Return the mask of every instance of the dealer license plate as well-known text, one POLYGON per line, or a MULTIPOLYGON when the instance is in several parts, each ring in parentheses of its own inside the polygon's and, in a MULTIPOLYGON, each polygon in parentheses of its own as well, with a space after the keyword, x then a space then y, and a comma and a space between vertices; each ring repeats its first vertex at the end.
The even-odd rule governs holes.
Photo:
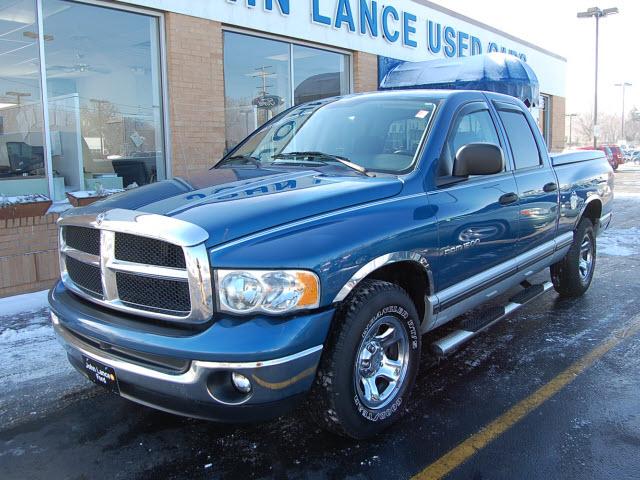
POLYGON ((115 371, 113 368, 86 356, 83 356, 83 365, 85 372, 89 378, 91 380, 95 383, 102 386, 115 393, 119 394, 119 386, 115 371))

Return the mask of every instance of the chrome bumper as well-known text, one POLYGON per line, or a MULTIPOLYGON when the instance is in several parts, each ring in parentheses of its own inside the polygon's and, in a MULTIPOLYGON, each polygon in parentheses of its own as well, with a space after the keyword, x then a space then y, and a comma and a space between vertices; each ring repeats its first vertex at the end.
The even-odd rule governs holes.
POLYGON ((219 362, 191 360, 185 372, 169 373, 135 363, 84 341, 61 323, 57 315, 51 312, 52 324, 57 337, 65 348, 72 365, 82 372, 83 355, 115 369, 120 389, 120 395, 132 401, 175 414, 222 421, 241 421, 256 420, 276 416, 287 410, 296 399, 311 387, 323 347, 319 345, 286 357, 257 362, 219 362), (251 381, 252 389, 247 395, 235 389, 231 382, 231 372, 241 373, 251 381))

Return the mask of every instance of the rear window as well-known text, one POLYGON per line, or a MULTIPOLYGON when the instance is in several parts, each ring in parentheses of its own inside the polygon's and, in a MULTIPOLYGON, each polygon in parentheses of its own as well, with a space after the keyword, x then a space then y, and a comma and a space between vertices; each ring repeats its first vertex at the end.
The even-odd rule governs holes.
POLYGON ((499 110, 499 115, 504 125, 512 151, 516 169, 521 169, 534 167, 540 165, 541 161, 539 150, 532 131, 526 118, 524 113, 510 110, 499 110))

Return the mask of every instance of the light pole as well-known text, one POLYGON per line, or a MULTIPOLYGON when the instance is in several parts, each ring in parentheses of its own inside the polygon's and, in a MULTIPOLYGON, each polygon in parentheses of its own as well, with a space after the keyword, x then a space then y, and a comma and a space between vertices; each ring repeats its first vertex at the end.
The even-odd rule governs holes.
POLYGON ((599 44, 599 22, 600 18, 619 13, 619 9, 616 7, 601 9, 598 7, 592 7, 582 12, 578 12, 577 17, 580 18, 587 18, 594 17, 596 21, 595 50, 595 81, 594 104, 594 130, 593 128, 594 134, 593 142, 594 150, 597 146, 598 128, 597 122, 598 92, 598 66, 599 44))
POLYGON ((622 89, 622 104, 621 127, 621 138, 624 142, 625 136, 624 132, 625 128, 625 91, 626 87, 628 87, 632 86, 632 83, 626 82, 620 82, 622 83, 618 83, 614 84, 614 86, 623 88, 622 89))
POLYGON ((572 144, 572 121, 574 117, 578 116, 578 114, 576 113, 572 113, 570 114, 564 114, 566 115, 564 116, 569 118, 569 146, 573 145, 572 144))

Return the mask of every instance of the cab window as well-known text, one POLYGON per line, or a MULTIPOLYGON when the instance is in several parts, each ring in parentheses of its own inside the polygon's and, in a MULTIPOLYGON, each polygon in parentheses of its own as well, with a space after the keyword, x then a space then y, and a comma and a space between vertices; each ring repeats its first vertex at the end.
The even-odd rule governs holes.
POLYGON ((507 134, 509 144, 510 144, 515 166, 517 170, 539 166, 541 163, 541 158, 535 138, 524 113, 512 110, 507 110, 499 109, 498 112, 507 134))
POLYGON ((489 111, 485 109, 465 113, 458 116, 451 131, 440 159, 438 175, 441 177, 451 176, 456 153, 463 146, 472 143, 490 143, 500 146, 497 132, 489 111))

